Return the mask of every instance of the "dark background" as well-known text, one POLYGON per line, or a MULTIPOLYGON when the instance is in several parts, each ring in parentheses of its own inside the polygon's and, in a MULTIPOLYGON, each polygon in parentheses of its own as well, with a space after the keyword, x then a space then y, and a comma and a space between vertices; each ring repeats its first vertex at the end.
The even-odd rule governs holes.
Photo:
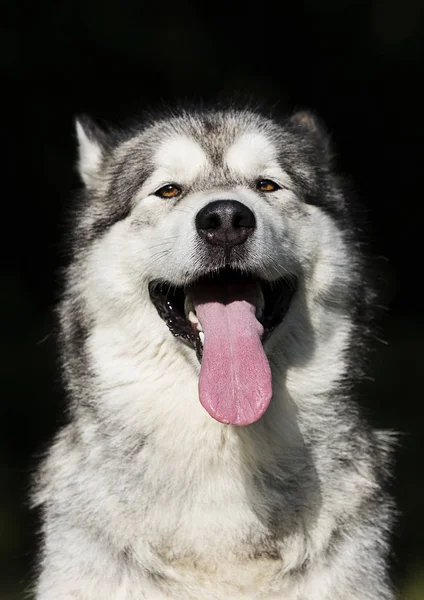
POLYGON ((34 525, 25 505, 31 459, 54 430, 59 418, 61 393, 55 366, 55 349, 51 331, 59 268, 66 262, 59 242, 67 237, 62 218, 76 184, 73 115, 83 112, 115 122, 161 101, 181 98, 210 100, 223 93, 252 96, 287 107, 311 107, 321 115, 333 136, 341 169, 351 174, 367 211, 373 250, 387 307, 380 320, 381 329, 371 359, 374 379, 365 385, 363 402, 370 419, 377 426, 393 428, 403 433, 397 453, 395 492, 402 514, 394 539, 393 575, 406 600, 424 599, 424 558, 423 525, 424 497, 422 467, 424 455, 421 431, 423 314, 422 309, 423 176, 424 98, 423 89, 423 4, 415 0, 389 1, 322 0, 282 3, 276 8, 261 2, 236 2, 229 4, 179 2, 177 7, 151 2, 92 0, 14 3, 6 4, 6 18, 2 18, 2 126, 2 258, 6 264, 0 303, 3 320, 1 363, 4 373, 0 414, 0 600, 22 599, 34 546, 34 525))

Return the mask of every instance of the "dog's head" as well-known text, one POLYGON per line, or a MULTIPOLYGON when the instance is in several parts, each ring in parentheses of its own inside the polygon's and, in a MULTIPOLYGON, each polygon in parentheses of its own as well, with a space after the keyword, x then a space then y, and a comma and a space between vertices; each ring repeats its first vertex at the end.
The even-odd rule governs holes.
POLYGON ((272 393, 270 355, 277 345, 284 352, 295 348, 302 330, 308 332, 307 320, 317 319, 317 327, 328 328, 331 321, 324 319, 322 309, 338 311, 346 305, 354 256, 350 255, 342 226, 346 203, 332 172, 328 138, 321 124, 308 112, 297 113, 280 123, 247 111, 183 112, 123 133, 106 133, 85 118, 76 123, 80 150, 79 170, 87 190, 77 225, 76 245, 82 255, 88 248, 99 301, 120 303, 120 309, 148 302, 155 307, 154 319, 163 319, 170 332, 202 361, 199 389, 201 403, 214 418, 222 422, 243 425, 257 421, 267 409, 272 393))

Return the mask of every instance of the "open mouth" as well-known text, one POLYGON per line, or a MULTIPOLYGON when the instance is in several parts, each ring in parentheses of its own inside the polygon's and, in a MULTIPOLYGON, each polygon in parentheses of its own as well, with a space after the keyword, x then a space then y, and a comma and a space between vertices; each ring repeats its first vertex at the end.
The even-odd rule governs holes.
POLYGON ((166 323, 171 333, 176 337, 180 338, 195 350, 198 358, 201 363, 203 353, 204 333, 195 311, 191 292, 198 284, 207 285, 209 284, 227 286, 229 282, 250 282, 255 286, 257 293, 255 311, 257 320, 261 323, 264 329, 262 339, 264 343, 274 329, 281 323, 287 312, 296 287, 294 278, 281 278, 272 282, 268 282, 259 278, 241 273, 230 268, 224 268, 215 273, 208 274, 186 287, 178 286, 158 281, 152 281, 149 285, 149 291, 151 299, 160 316, 166 323))
POLYGON ((151 300, 172 334, 194 348, 201 365, 199 393, 201 403, 212 416, 219 421, 236 425, 246 425, 258 420, 266 410, 272 395, 271 370, 262 345, 273 331, 284 319, 296 288, 294 279, 282 278, 272 282, 228 268, 203 276, 188 286, 178 287, 159 281, 152 281, 149 286, 151 300))

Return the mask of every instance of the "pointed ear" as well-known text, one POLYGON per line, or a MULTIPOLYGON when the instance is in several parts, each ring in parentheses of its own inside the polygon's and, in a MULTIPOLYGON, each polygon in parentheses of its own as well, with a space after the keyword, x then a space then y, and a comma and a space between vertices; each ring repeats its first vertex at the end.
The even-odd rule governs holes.
POLYGON ((315 144, 317 148, 326 154, 330 157, 331 151, 330 137, 322 121, 312 112, 308 110, 302 110, 294 113, 288 120, 290 128, 308 138, 315 144))
POLYGON ((75 119, 76 132, 78 141, 79 151, 78 169, 81 179, 88 188, 97 188, 103 160, 109 145, 108 135, 88 116, 83 115, 75 119))

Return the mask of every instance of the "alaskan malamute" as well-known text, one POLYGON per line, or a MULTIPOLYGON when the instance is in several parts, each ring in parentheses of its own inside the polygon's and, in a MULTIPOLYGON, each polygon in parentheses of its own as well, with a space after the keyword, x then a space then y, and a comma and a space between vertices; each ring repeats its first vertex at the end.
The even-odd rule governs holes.
POLYGON ((388 538, 393 510, 385 489, 390 434, 373 431, 362 418, 352 392, 352 381, 359 378, 370 299, 347 195, 333 168, 327 133, 312 113, 300 112, 281 120, 263 116, 255 110, 229 109, 172 112, 123 131, 104 131, 87 118, 78 120, 79 170, 84 187, 75 211, 72 256, 59 309, 63 374, 69 400, 69 423, 58 433, 37 476, 33 502, 43 509, 43 541, 36 591, 36 600, 223 600, 240 599, 323 600, 389 600, 394 597, 387 573, 388 538))

